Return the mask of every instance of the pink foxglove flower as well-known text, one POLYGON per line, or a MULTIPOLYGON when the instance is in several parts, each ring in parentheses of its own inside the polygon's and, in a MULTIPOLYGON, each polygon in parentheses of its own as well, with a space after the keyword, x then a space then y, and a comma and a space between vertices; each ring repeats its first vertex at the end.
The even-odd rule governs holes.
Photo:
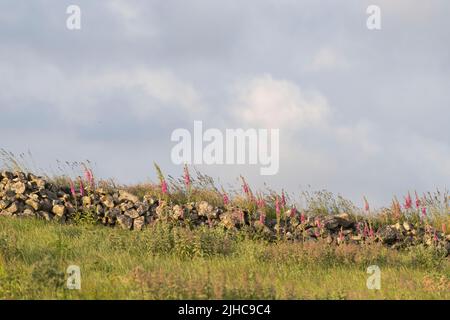
POLYGON ((75 186, 72 180, 70 180, 70 190, 71 194, 75 199, 76 195, 75 186))
POLYGON ((422 213, 422 219, 425 219, 427 215, 427 212, 426 207, 422 207, 422 211, 421 209, 422 213))
POLYGON ((306 222, 306 218, 304 212, 302 212, 300 216, 300 220, 302 224, 306 222))
POLYGON ((79 179, 79 184, 80 194, 82 198, 84 195, 84 185, 82 180, 80 176, 79 179))
POLYGON ((191 183, 191 179, 187 165, 185 165, 184 170, 184 183, 187 189, 188 187, 189 189, 189 187, 191 183))
POLYGON ((364 209, 367 213, 368 212, 370 208, 369 205, 368 201, 367 200, 365 196, 364 199, 364 209))
POLYGON ((421 204, 421 202, 416 191, 415 192, 415 204, 417 209, 419 209, 419 208, 421 204))
POLYGON ((405 198, 405 209, 410 209, 412 206, 412 201, 409 191, 407 195, 405 198))
POLYGON ((374 237, 374 231, 372 227, 370 227, 369 230, 369 237, 372 238, 374 237))
POLYGON ((164 179, 161 183, 161 190, 163 194, 167 194, 168 192, 168 188, 167 184, 165 180, 164 179))
POLYGON ((223 196, 223 202, 225 206, 229 204, 229 200, 228 196, 224 191, 223 196))
POLYGON ((280 215, 280 205, 278 196, 277 195, 275 202, 275 209, 277 217, 281 216, 280 215))
POLYGON ((297 211, 295 206, 294 205, 291 209, 291 213, 290 217, 293 218, 296 216, 297 211))
POLYGON ((259 220, 261 224, 265 224, 265 214, 263 213, 261 213, 259 219, 259 220))
POLYGON ((282 190, 281 203, 281 204, 283 208, 286 207, 286 200, 284 190, 282 190))

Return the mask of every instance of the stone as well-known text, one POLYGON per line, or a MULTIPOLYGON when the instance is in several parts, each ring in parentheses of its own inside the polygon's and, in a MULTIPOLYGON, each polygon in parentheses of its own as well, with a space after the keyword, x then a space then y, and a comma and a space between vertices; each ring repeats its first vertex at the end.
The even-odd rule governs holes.
POLYGON ((119 226, 123 229, 125 229, 130 230, 133 225, 133 219, 125 215, 121 215, 117 217, 117 222, 119 226))
POLYGON ((403 228, 407 231, 411 231, 411 225, 407 222, 405 221, 403 224, 403 228))
POLYGON ((12 185, 12 189, 17 193, 15 194, 24 194, 27 188, 25 183, 20 181, 18 182, 17 182, 12 185))
POLYGON ((40 211, 39 210, 38 215, 48 221, 52 220, 54 216, 54 214, 46 211, 40 211))
POLYGON ((347 228, 352 224, 352 222, 336 215, 334 216, 325 217, 323 221, 324 225, 325 228, 329 230, 336 230, 342 228, 340 227, 347 228))
POLYGON ((399 236, 399 232, 396 226, 384 226, 386 227, 382 227, 379 231, 379 236, 383 243, 388 244, 392 244, 396 242, 398 240, 399 236))
POLYGON ((133 219, 137 218, 139 217, 139 213, 134 209, 130 209, 132 210, 128 210, 123 214, 133 219))
POLYGON ((205 201, 201 201, 198 206, 198 212, 199 216, 211 216, 213 211, 213 207, 209 203, 205 201))
POLYGON ((11 201, 7 200, 0 200, 0 210, 3 210, 7 208, 11 203, 11 201))
POLYGON ((119 190, 119 201, 131 201, 133 203, 137 203, 139 200, 140 199, 136 196, 128 192, 123 190, 119 190))
POLYGON ((6 211, 7 211, 13 214, 18 212, 19 210, 20 212, 20 204, 17 202, 13 202, 7 209, 6 207, 6 211))
POLYGON ((40 207, 39 202, 33 199, 30 198, 25 201, 25 204, 31 207, 36 211, 40 209, 40 207))
POLYGON ((142 230, 145 224, 145 217, 142 216, 135 219, 134 218, 133 225, 133 230, 138 230, 138 231, 142 230))
POLYGON ((64 205, 56 204, 58 205, 54 205, 52 209, 52 214, 53 212, 56 216, 60 217, 64 216, 65 212, 66 212, 66 207, 64 205))
POLYGON ((114 203, 113 197, 109 195, 106 195, 101 197, 101 202, 108 208, 114 208, 115 204, 114 203))
POLYGON ((184 217, 184 211, 183 207, 179 205, 175 205, 172 209, 172 217, 176 220, 183 219, 184 217))
POLYGON ((82 204, 84 207, 88 207, 92 205, 92 199, 88 196, 83 196, 81 200, 82 200, 82 204))

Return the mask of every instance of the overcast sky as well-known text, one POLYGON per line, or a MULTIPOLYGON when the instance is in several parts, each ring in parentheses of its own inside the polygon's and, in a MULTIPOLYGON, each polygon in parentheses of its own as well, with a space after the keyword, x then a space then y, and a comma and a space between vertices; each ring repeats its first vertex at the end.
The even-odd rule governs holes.
POLYGON ((276 176, 259 176, 259 166, 199 166, 200 170, 228 184, 242 172, 254 186, 263 186, 263 181, 279 191, 283 187, 295 194, 306 189, 327 189, 351 199, 359 206, 363 195, 378 205, 386 204, 394 194, 400 196, 409 190, 422 192, 448 186, 450 175, 450 2, 446 0, 347 1, 305 0, 232 0, 74 1, 0 0, 0 147, 16 153, 31 151, 35 162, 42 168, 56 167, 56 161, 94 161, 96 175, 114 178, 123 183, 142 182, 155 179, 152 161, 157 161, 167 174, 180 175, 183 169, 171 163, 170 152, 175 143, 170 141, 171 132, 177 128, 193 129, 193 120, 202 120, 205 128, 280 128, 280 170, 276 176), (66 28, 66 7, 75 3, 81 7, 81 30, 71 31, 66 28), (380 5, 382 30, 371 31, 366 28, 366 9, 371 4, 380 5))

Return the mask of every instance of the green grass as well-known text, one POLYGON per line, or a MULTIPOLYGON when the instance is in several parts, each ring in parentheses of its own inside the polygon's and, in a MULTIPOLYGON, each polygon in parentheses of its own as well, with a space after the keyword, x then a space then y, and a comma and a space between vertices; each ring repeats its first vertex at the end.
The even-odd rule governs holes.
POLYGON ((244 232, 228 233, 217 229, 201 228, 193 230, 161 224, 138 233, 92 225, 61 225, 34 219, 19 219, 0 217, 0 299, 450 299, 450 259, 443 257, 441 252, 419 246, 409 251, 395 251, 378 245, 364 246, 347 245, 339 247, 329 246, 324 243, 268 243, 255 239, 249 239, 244 232), (81 269, 81 290, 69 290, 65 288, 66 278, 65 271, 69 265, 78 265, 81 269), (367 266, 377 264, 381 269, 381 290, 370 290, 366 288, 367 266))

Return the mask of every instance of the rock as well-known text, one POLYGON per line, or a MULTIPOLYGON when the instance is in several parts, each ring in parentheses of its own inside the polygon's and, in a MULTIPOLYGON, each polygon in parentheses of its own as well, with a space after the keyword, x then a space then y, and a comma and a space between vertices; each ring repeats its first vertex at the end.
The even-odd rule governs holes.
POLYGON ((138 231, 142 230, 145 224, 145 217, 142 216, 135 219, 134 218, 133 225, 133 230, 138 230, 138 231))
POLYGON ((18 213, 16 212, 20 211, 20 204, 17 202, 13 202, 7 209, 6 207, 6 211, 10 212, 11 214, 18 213))
POLYGON ((25 204, 31 207, 36 211, 40 209, 40 207, 39 202, 33 199, 30 198, 25 201, 25 204))
POLYGON ((48 221, 52 220, 54 216, 53 214, 45 211, 40 211, 36 214, 41 217, 48 221))
POLYGON ((125 229, 130 230, 133 225, 133 219, 125 215, 119 215, 117 218, 117 222, 119 226, 123 229, 125 229))
POLYGON ((213 209, 212 205, 208 204, 209 203, 205 201, 201 201, 198 206, 198 212, 199 216, 209 216, 213 215, 213 209))
POLYGON ((12 180, 14 177, 13 173, 12 173, 8 171, 2 171, 1 176, 6 179, 8 180, 12 180))
POLYGON ((108 208, 114 208, 115 204, 114 203, 113 197, 109 195, 106 195, 101 197, 101 202, 108 208))
POLYGON ((172 218, 176 220, 183 219, 184 217, 184 209, 183 207, 179 205, 175 205, 172 209, 172 218))
POLYGON ((53 212, 56 216, 60 217, 64 216, 65 212, 66 212, 66 207, 64 205, 56 204, 58 205, 54 205, 52 209, 52 214, 53 212))
POLYGON ((139 217, 139 213, 134 209, 132 209, 127 211, 123 214, 133 219, 137 218, 139 217))
POLYGON ((397 226, 384 226, 386 227, 382 227, 379 231, 379 236, 383 243, 388 244, 392 244, 396 242, 398 240, 399 236, 399 230, 395 227, 397 226))
POLYGON ((110 219, 114 219, 122 214, 121 213, 121 212, 119 208, 112 208, 112 209, 105 211, 105 217, 109 218, 110 219))
POLYGON ((128 192, 123 190, 119 190, 119 201, 125 201, 123 200, 131 201, 133 203, 137 203, 139 200, 140 199, 136 196, 128 192))
POLYGON ((20 181, 18 182, 17 182, 12 185, 12 189, 14 190, 16 194, 24 194, 27 188, 25 183, 20 181))
POLYGON ((342 228, 340 227, 347 228, 353 223, 347 219, 343 218, 345 216, 340 216, 334 215, 336 216, 329 216, 324 218, 323 222, 326 229, 331 230, 336 230, 342 228))
POLYGON ((84 207, 88 207, 91 206, 92 202, 92 199, 88 196, 83 196, 81 200, 82 200, 82 204, 84 207))
POLYGON ((410 224, 409 223, 405 221, 403 224, 403 228, 407 231, 411 231, 411 229, 412 229, 410 224))
POLYGON ((0 200, 0 210, 3 210, 7 208, 11 203, 11 201, 7 200, 0 200))

